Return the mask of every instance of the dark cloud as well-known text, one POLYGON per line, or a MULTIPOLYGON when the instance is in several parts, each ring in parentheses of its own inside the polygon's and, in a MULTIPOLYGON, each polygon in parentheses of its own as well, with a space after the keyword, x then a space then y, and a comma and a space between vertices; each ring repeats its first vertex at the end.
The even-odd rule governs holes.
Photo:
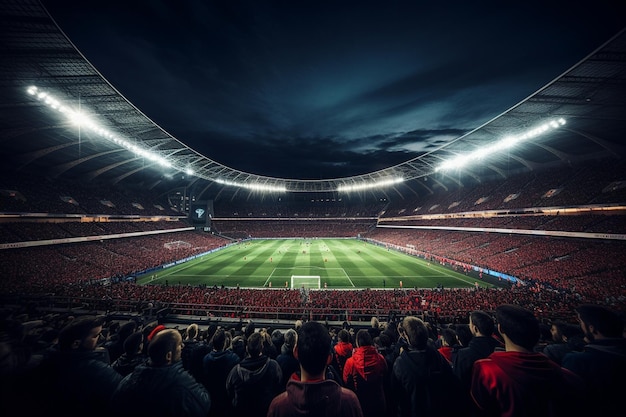
POLYGON ((365 173, 397 164, 440 146, 487 122, 544 86, 613 36, 625 24, 616 2, 598 1, 579 8, 534 1, 513 5, 500 2, 474 2, 344 1, 201 1, 85 2, 58 0, 44 2, 57 22, 79 49, 117 89, 150 118, 181 141, 218 162, 246 172, 279 177, 309 179, 333 178, 365 173))

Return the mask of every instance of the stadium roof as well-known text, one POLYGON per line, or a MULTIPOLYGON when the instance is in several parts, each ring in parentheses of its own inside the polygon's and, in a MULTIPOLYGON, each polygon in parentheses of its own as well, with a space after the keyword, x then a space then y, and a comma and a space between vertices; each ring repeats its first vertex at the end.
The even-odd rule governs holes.
POLYGON ((605 156, 623 157, 626 138, 626 34, 624 30, 558 77, 521 102, 463 136, 444 144, 437 149, 400 164, 358 176, 317 180, 303 180, 268 177, 233 169, 196 152, 155 123, 130 102, 94 68, 63 33, 37 0, 2 1, 0 13, 2 59, 0 65, 0 150, 4 156, 3 169, 12 173, 36 170, 48 176, 125 185, 141 185, 147 188, 170 189, 193 186, 205 198, 213 198, 227 189, 253 193, 265 188, 283 189, 287 192, 335 192, 342 187, 358 188, 364 184, 388 182, 401 177, 404 181, 386 186, 381 192, 388 195, 405 196, 432 192, 433 186, 446 189, 495 177, 504 178, 521 170, 534 170, 543 166, 605 156), (74 125, 36 96, 26 93, 31 85, 76 108, 87 109, 89 116, 98 121, 100 127, 116 134, 126 142, 173 163, 174 167, 168 168, 91 130, 74 125), (453 170, 438 170, 442 163, 497 142, 507 136, 520 134, 550 120, 565 119, 565 125, 544 134, 540 140, 530 140, 498 154, 453 170))

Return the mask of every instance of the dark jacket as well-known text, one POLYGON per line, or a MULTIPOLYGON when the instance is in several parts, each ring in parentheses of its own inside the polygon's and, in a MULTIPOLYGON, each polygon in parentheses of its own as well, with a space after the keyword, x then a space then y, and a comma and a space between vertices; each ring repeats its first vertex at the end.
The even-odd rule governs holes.
POLYGON ((255 416, 264 417, 273 398, 282 391, 281 383, 282 373, 280 367, 276 361, 264 355, 261 355, 255 358, 247 357, 233 368, 228 375, 226 382, 226 387, 228 395, 231 400, 234 411, 234 416, 242 416, 253 417, 255 416))
POLYGON ((501 343, 494 338, 489 336, 476 336, 471 339, 468 346, 454 351, 452 359, 452 365, 454 373, 461 382, 463 389, 468 392, 471 385, 472 367, 477 360, 487 358, 498 347, 502 347, 501 343))
POLYGON ((118 359, 114 361, 111 365, 120 375, 125 376, 129 375, 137 366, 144 364, 148 361, 148 357, 144 354, 128 355, 127 353, 123 353, 118 359))
POLYGON ((586 345, 583 352, 575 352, 569 353, 563 358, 562 366, 580 376, 584 380, 586 388, 585 394, 592 408, 588 410, 595 415, 610 415, 611 410, 619 410, 623 405, 623 383, 626 372, 626 338, 613 338, 594 341, 586 345))
POLYGON ((179 417, 188 416, 207 417, 211 404, 210 396, 204 387, 195 380, 182 366, 182 360, 174 364, 161 367, 155 367, 148 365, 140 365, 129 375, 123 379, 111 400, 111 406, 116 416, 175 416, 179 417))
POLYGON ((282 375, 281 384, 282 387, 285 388, 288 381, 294 373, 298 372, 300 369, 299 361, 293 355, 293 349, 289 346, 283 345, 281 348, 281 352, 276 359, 277 362, 281 368, 282 375))
POLYGON ((122 379, 121 375, 111 367, 108 361, 108 353, 104 348, 93 351, 74 350, 68 351, 52 351, 40 367, 36 384, 42 387, 40 400, 47 405, 47 411, 52 415, 77 416, 84 416, 92 414, 94 409, 105 415, 108 409, 111 396, 122 379))
POLYGON ((354 392, 342 387, 333 380, 325 380, 313 382, 304 382, 294 379, 290 379, 287 384, 286 391, 277 396, 272 402, 267 413, 267 417, 288 417, 298 416, 321 417, 363 417, 360 404, 354 392))
POLYGON ((204 372, 203 380, 212 400, 211 416, 220 417, 228 415, 232 410, 232 406, 226 390, 226 380, 231 370, 240 362, 240 357, 231 350, 217 351, 213 350, 205 356, 203 360, 204 372))
POLYGON ((204 375, 203 362, 204 357, 212 350, 204 341, 190 340, 184 341, 184 346, 181 353, 181 357, 183 368, 189 372, 198 382, 201 382, 204 375))
POLYGON ((433 346, 429 345, 425 350, 409 350, 405 349, 395 361, 393 366, 392 389, 395 395, 394 399, 396 403, 399 417, 416 416, 460 416, 464 411, 464 403, 458 400, 461 396, 460 383, 453 373, 448 362, 433 346))

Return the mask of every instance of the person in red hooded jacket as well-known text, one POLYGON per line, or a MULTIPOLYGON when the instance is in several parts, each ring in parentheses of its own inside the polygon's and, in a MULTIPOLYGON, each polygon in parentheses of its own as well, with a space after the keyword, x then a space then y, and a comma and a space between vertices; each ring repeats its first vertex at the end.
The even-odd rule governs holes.
POLYGON ((334 347, 334 359, 336 367, 341 375, 346 361, 352 354, 353 350, 353 346, 351 342, 351 337, 349 332, 345 329, 341 329, 337 335, 338 339, 337 343, 334 347))
POLYGON ((356 341, 357 347, 354 351, 351 357, 347 358, 343 371, 343 379, 345 386, 356 393, 365 417, 372 416, 371 417, 384 415, 386 409, 386 405, 384 389, 384 379, 385 375, 388 371, 387 363, 384 357, 381 355, 373 344, 371 334, 365 329, 360 329, 356 335, 356 341))

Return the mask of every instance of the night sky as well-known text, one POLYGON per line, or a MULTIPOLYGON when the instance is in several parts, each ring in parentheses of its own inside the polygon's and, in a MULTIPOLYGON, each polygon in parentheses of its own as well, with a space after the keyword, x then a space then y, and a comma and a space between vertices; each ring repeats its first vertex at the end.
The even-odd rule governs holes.
POLYGON ((42 1, 70 40, 113 86, 148 117, 179 140, 212 159, 230 167, 255 174, 296 179, 326 179, 366 173, 398 164, 466 133, 509 109, 565 72, 617 33, 626 21, 616 1, 593 1, 582 6, 571 2, 558 5, 535 1, 514 2, 350 1, 333 0, 301 1, 197 1, 42 1))

